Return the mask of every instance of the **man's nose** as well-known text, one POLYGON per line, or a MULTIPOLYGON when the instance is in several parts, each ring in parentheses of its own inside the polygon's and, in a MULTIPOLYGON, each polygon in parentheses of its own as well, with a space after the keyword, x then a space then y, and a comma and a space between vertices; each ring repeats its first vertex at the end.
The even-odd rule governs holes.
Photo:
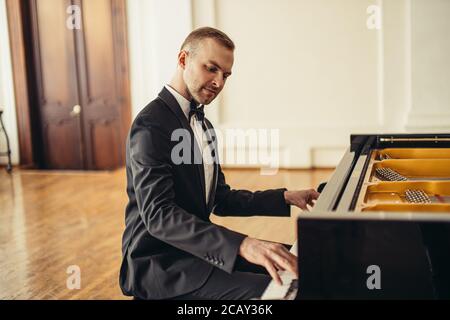
POLYGON ((215 88, 220 89, 223 87, 224 83, 224 82, 223 78, 221 74, 220 74, 216 76, 213 81, 213 84, 215 88))

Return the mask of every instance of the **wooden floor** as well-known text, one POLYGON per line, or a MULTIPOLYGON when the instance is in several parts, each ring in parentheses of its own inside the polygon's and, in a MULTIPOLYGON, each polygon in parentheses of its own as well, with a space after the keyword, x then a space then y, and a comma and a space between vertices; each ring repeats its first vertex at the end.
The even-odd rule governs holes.
MULTIPOLYGON (((127 200, 125 189, 125 170, 93 173, 75 172, 22 171, 16 169, 12 175, 7 175, 4 170, 0 171, 0 299, 130 299, 122 295, 118 282, 118 275, 121 258, 121 238, 124 227, 124 210, 127 200), (68 290, 66 283, 69 276, 67 268, 73 265, 79 266, 81 273, 81 289, 68 290)), ((325 181, 332 175, 332 170, 281 170, 275 176, 260 176, 258 170, 234 170, 225 170, 227 181, 233 188, 243 188, 251 190, 260 190, 269 188, 286 187, 291 190, 315 187, 321 182, 325 181)), ((295 239, 294 218, 230 218, 212 217, 214 222, 261 239, 292 243, 295 239)))

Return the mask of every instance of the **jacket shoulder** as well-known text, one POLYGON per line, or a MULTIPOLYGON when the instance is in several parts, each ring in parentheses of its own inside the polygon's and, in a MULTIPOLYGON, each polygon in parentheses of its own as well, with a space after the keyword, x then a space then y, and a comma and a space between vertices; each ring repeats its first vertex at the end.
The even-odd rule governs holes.
POLYGON ((133 122, 132 127, 139 126, 147 126, 160 124, 159 125, 166 123, 171 120, 171 118, 175 119, 176 117, 167 105, 158 97, 149 103, 140 111, 136 117, 133 122))

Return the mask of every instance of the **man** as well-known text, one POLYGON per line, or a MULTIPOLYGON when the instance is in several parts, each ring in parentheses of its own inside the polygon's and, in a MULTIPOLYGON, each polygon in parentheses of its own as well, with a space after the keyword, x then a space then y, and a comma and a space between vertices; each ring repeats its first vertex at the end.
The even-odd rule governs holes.
POLYGON ((287 270, 297 274, 297 259, 281 244, 258 240, 214 224, 209 219, 210 214, 239 216, 262 215, 289 216, 291 204, 306 210, 319 195, 315 190, 293 191, 282 189, 253 192, 245 190, 231 190, 217 161, 205 161, 214 157, 214 148, 209 144, 204 148, 202 136, 208 135, 211 143, 212 124, 203 116, 203 106, 213 101, 223 88, 232 70, 234 45, 230 38, 221 31, 211 28, 200 28, 192 32, 185 40, 178 55, 178 62, 175 74, 169 85, 164 87, 157 98, 142 110, 133 122, 127 142, 127 190, 129 201, 126 211, 125 228, 122 246, 123 260, 120 272, 120 285, 124 294, 140 299, 250 299, 260 296, 272 278, 281 282, 276 270, 287 270), (191 148, 181 157, 192 160, 180 162, 175 151, 179 142, 172 135, 180 130, 188 134, 183 136, 191 148), (201 162, 193 161, 200 152, 201 162))

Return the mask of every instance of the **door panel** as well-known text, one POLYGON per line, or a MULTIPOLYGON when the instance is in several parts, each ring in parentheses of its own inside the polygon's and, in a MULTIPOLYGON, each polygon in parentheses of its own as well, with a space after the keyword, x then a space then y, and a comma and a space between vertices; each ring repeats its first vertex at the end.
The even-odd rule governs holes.
POLYGON ((116 70, 120 64, 122 57, 116 54, 114 22, 113 1, 109 0, 88 0, 81 2, 83 15, 83 33, 77 33, 77 42, 79 46, 78 54, 80 61, 80 66, 84 66, 80 71, 80 95, 84 128, 83 132, 86 149, 87 165, 89 169, 109 169, 117 167, 123 164, 123 150, 120 146, 122 142, 121 131, 121 108, 125 107, 120 99, 120 87, 118 83, 120 76, 116 70))
POLYGON ((44 140, 52 142, 51 148, 47 149, 48 157, 51 161, 51 168, 66 169, 79 169, 78 163, 74 163, 74 159, 80 159, 80 151, 76 148, 67 148, 66 144, 67 144, 65 137, 71 136, 75 132, 79 131, 79 127, 74 120, 68 119, 70 120, 57 122, 55 121, 49 122, 44 129, 44 140), (61 137, 56 140, 55 137, 61 137))
POLYGON ((117 142, 120 141, 120 132, 115 129, 119 125, 115 119, 115 123, 111 123, 106 121, 101 121, 90 124, 90 132, 89 136, 91 140, 91 145, 96 146, 92 151, 93 155, 92 155, 94 164, 98 167, 103 168, 112 168, 116 166, 120 161, 120 153, 119 146, 117 142))
POLYGON ((72 30, 66 29, 66 8, 70 5, 70 1, 40 0, 34 0, 30 2, 31 8, 33 39, 33 45, 37 92, 39 99, 38 105, 40 117, 40 125, 43 143, 43 152, 45 160, 45 167, 57 169, 80 169, 84 167, 83 160, 80 117, 70 114, 74 106, 78 104, 77 73, 75 54, 74 36, 72 30))

